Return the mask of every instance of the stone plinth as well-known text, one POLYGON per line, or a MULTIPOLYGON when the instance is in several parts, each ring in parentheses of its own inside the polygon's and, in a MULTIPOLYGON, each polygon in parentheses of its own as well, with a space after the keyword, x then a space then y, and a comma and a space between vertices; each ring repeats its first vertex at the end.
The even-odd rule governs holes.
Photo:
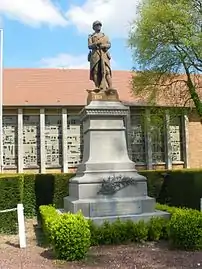
POLYGON ((115 102, 119 101, 118 91, 117 93, 117 91, 113 89, 110 89, 106 91, 99 91, 99 92, 95 90, 88 90, 87 104, 90 104, 91 101, 117 101, 115 102))
POLYGON ((69 196, 64 198, 64 207, 65 211, 69 211, 75 213, 81 209, 85 217, 93 219, 97 224, 101 224, 105 220, 113 221, 119 218, 125 220, 129 219, 138 220, 142 219, 146 220, 154 216, 162 216, 169 217, 168 213, 155 211, 155 199, 151 198, 147 196, 147 185, 146 178, 138 174, 135 168, 135 164, 129 159, 126 140, 126 132, 124 124, 124 118, 128 113, 128 108, 124 106, 121 102, 115 100, 99 101, 93 100, 84 108, 81 114, 83 124, 84 142, 83 161, 79 166, 75 177, 70 180, 69 187, 69 196))

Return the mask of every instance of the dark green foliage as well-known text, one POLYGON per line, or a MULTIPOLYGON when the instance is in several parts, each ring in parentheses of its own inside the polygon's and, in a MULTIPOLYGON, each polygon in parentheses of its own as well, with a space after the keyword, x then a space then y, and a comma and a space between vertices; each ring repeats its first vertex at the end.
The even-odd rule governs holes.
POLYGON ((167 204, 171 206, 184 207, 186 207, 196 209, 200 209, 200 199, 202 196, 202 170, 197 169, 193 170, 189 170, 187 169, 185 170, 176 170, 170 171, 169 170, 168 175, 164 181, 161 191, 158 198, 157 199, 158 202, 162 204, 167 204))
POLYGON ((80 260, 84 258, 90 246, 90 232, 88 222, 81 213, 74 214, 68 213, 62 214, 58 214, 54 208, 49 206, 41 206, 40 210, 42 218, 42 222, 44 231, 54 249, 55 254, 57 258, 72 261, 76 260, 80 260))
POLYGON ((151 197, 158 198, 164 179, 163 175, 165 172, 161 170, 152 170, 154 171, 147 170, 149 171, 140 171, 139 173, 147 178, 148 191, 148 195, 151 197))
POLYGON ((38 213, 38 209, 40 205, 45 205, 54 204, 58 208, 63 207, 63 198, 68 195, 68 187, 69 179, 75 174, 24 174, 24 180, 23 201, 25 209, 25 213, 26 217, 33 217, 38 213))
POLYGON ((140 171, 140 174, 144 175, 147 179, 148 191, 148 195, 152 197, 156 198, 156 201, 162 204, 167 204, 171 206, 192 208, 195 209, 200 209, 200 199, 202 196, 202 169, 183 169, 181 170, 166 170, 144 171, 140 171))
MULTIPOLYGON (((23 180, 21 176, 19 175, 15 175, 17 176, 1 176, 0 179, 0 210, 4 210, 9 209, 16 208, 18 203, 20 203, 22 199, 22 190, 23 180)), ((17 211, 12 212, 0 213, 0 233, 16 233, 17 231, 17 211)))
POLYGON ((35 186, 35 174, 25 174, 23 175, 24 179, 23 198, 24 210, 24 212, 27 218, 32 218, 35 214, 36 216, 36 203, 35 186))
POLYGON ((69 180, 75 175, 70 173, 68 174, 56 174, 54 175, 55 177, 54 191, 54 195, 53 204, 55 204, 57 208, 63 208, 63 198, 69 195, 69 180))

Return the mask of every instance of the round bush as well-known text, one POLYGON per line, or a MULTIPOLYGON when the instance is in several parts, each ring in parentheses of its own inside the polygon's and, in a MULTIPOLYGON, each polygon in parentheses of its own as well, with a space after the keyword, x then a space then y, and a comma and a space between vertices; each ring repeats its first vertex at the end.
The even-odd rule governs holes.
POLYGON ((72 261, 76 260, 80 260, 84 258, 90 246, 90 233, 88 221, 85 219, 81 213, 73 214, 67 213, 65 214, 61 214, 58 218, 53 224, 51 228, 51 239, 54 249, 57 258, 72 261))
POLYGON ((172 216, 170 223, 170 236, 171 242, 173 246, 181 249, 192 250, 202 249, 202 215, 199 211, 193 210, 178 210, 180 211, 174 213, 172 216))

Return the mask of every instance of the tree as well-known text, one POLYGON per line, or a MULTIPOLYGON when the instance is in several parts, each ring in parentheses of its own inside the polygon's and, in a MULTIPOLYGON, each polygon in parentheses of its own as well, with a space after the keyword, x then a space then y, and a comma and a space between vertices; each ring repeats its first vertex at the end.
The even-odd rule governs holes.
POLYGON ((200 91, 202 88, 202 4, 201 0, 143 0, 139 8, 139 13, 138 18, 134 23, 129 36, 129 44, 132 50, 134 61, 138 68, 133 68, 135 72, 133 78, 133 89, 136 95, 146 96, 147 100, 154 104, 160 100, 164 100, 172 106, 187 106, 194 105, 199 116, 202 122, 202 103, 200 99, 200 91))

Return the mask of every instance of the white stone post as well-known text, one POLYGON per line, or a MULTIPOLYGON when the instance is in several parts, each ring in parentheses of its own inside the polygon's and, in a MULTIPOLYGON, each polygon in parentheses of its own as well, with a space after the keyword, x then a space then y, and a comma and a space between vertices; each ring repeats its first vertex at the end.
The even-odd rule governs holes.
POLYGON ((18 204, 17 207, 18 224, 19 236, 19 240, 20 248, 25 248, 26 246, 26 241, 25 226, 24 213, 24 209, 23 204, 18 204))

